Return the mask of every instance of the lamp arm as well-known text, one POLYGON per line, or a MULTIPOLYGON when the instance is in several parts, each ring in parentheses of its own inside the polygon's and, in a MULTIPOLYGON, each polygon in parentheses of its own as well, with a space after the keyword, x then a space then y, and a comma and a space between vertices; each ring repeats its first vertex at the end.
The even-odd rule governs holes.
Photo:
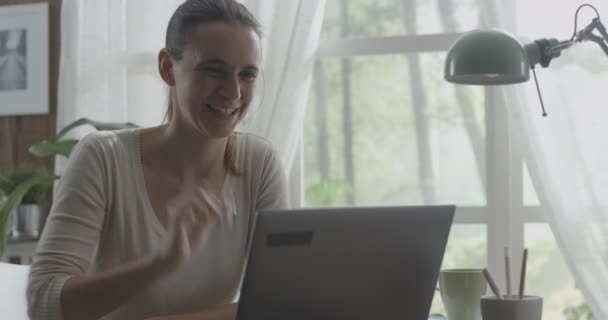
POLYGON ((598 43, 606 55, 608 56, 608 46, 604 40, 600 41, 598 43))
POLYGON ((555 45, 551 46, 552 47, 545 49, 548 51, 548 55, 549 55, 553 58, 559 57, 560 56, 562 51, 567 49, 574 45, 577 42, 574 40, 564 40, 566 41, 562 41, 555 45))
POLYGON ((600 46, 606 55, 608 55, 608 46, 605 41, 605 38, 599 36, 593 35, 592 35, 588 37, 588 40, 596 43, 600 46))
POLYGON ((597 43, 608 57, 608 32, 605 27, 601 22, 599 18, 594 18, 590 24, 576 34, 576 36, 571 39, 563 41, 559 41, 555 39, 546 39, 546 38, 535 40, 534 42, 524 45, 531 68, 534 68, 536 64, 540 64, 543 67, 548 67, 552 59, 559 57, 562 51, 569 48, 578 42, 587 41, 591 41, 597 43), (601 35, 600 37, 592 32, 597 29, 601 35))
POLYGON ((597 43, 602 49, 607 56, 608 54, 608 34, 605 27, 601 22, 599 18, 594 18, 590 24, 586 27, 577 33, 573 40, 576 42, 591 41, 597 43), (598 30, 602 36, 599 36, 593 33, 594 30, 598 30))
POLYGON ((608 54, 608 44, 607 46, 608 38, 608 32, 607 32, 605 27, 604 26, 601 22, 599 18, 594 18, 592 23, 594 24, 596 29, 600 32, 601 36, 602 37, 600 37, 593 35, 594 37, 593 41, 597 43, 598 43, 607 56, 608 54))

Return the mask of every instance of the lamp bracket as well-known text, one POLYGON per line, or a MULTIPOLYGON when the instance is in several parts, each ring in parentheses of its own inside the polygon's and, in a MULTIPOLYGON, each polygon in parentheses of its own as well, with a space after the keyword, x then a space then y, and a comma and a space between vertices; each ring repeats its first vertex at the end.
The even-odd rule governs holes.
POLYGON ((559 51, 552 51, 553 43, 548 39, 544 38, 542 39, 538 39, 533 42, 538 46, 540 54, 540 60, 539 62, 543 68, 548 67, 552 59, 556 57, 559 57, 560 53, 559 51))

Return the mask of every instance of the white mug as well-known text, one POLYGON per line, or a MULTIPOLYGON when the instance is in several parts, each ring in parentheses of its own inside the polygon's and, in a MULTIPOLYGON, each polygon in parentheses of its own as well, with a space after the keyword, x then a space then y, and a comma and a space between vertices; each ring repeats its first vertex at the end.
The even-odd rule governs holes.
POLYGON ((446 269, 440 271, 439 280, 439 289, 446 313, 449 320, 481 320, 480 301, 481 297, 485 295, 487 290, 487 281, 481 269, 446 269))

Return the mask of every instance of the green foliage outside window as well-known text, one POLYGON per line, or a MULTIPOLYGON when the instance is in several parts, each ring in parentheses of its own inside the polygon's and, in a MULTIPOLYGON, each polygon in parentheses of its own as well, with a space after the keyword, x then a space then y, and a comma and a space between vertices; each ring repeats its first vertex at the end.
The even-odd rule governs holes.
POLYGON ((594 318, 592 313, 588 305, 584 303, 577 306, 571 306, 566 308, 563 313, 566 318, 566 320, 593 320, 594 318))
POLYGON ((307 206, 325 206, 334 205, 342 199, 348 194, 354 195, 354 188, 344 180, 325 180, 318 183, 308 186, 306 190, 305 197, 307 206))

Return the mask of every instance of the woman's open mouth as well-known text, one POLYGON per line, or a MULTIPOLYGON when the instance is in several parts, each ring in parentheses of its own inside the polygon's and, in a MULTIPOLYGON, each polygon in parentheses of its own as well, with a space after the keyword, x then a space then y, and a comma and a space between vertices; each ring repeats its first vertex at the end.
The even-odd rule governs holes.
POLYGON ((206 107, 210 110, 211 110, 213 114, 223 119, 230 119, 237 114, 240 109, 240 107, 234 108, 231 109, 219 106, 208 104, 206 104, 206 107))

